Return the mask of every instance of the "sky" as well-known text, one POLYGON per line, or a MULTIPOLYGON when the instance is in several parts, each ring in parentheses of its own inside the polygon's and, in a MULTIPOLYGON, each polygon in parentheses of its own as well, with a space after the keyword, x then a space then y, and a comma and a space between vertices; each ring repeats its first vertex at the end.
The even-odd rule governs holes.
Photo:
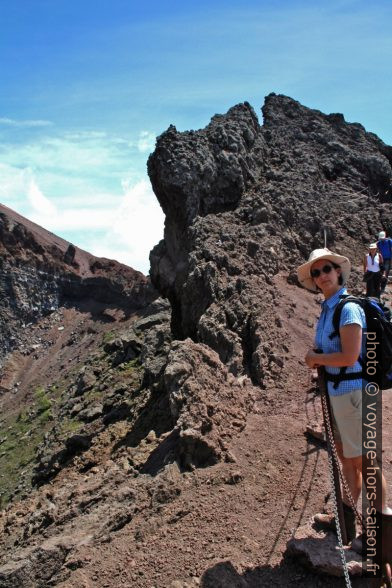
POLYGON ((329 0, 324 2, 311 0, 143 0, 1 0, 0 26, 0 202, 94 255, 115 259, 148 274, 150 249, 163 237, 164 216, 152 190, 146 170, 147 157, 154 150, 155 138, 173 123, 180 131, 203 128, 215 113, 225 113, 230 107, 245 100, 251 103, 262 122, 261 108, 265 96, 272 92, 288 95, 305 105, 327 113, 342 112, 348 122, 359 122, 387 143, 392 145, 392 121, 391 110, 392 2, 388 0, 329 0))

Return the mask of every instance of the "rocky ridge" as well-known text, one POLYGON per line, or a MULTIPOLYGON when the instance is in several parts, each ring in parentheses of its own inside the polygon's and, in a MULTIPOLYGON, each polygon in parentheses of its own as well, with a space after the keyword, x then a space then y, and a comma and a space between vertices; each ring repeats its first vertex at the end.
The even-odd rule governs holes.
MULTIPOLYGON (((247 518, 246 540, 234 534, 234 542, 252 556, 246 564, 234 549, 229 555, 243 570, 253 562, 266 563, 254 534, 265 533, 273 552, 276 542, 257 520, 256 513, 276 529, 276 508, 286 508, 300 464, 305 411, 296 404, 309 386, 307 371, 296 363, 310 342, 315 313, 313 297, 297 288, 293 268, 327 237, 329 246, 349 255, 355 262, 351 285, 358 285, 362 249, 382 226, 389 231, 392 149, 358 124, 347 124, 341 114, 326 115, 307 108, 289 98, 272 94, 265 99, 263 126, 247 102, 213 118, 205 130, 180 133, 172 126, 160 137, 147 165, 152 185, 166 215, 164 239, 151 252, 151 280, 115 262, 96 260, 2 207, 0 241, 3 254, 1 283, 4 293, 1 318, 4 364, 1 376, 3 427, 8 433, 0 445, 0 465, 11 464, 18 477, 0 481, 7 503, 0 517, 0 586, 111 586, 110 570, 122 569, 121 583, 130 586, 166 586, 180 560, 190 568, 176 586, 255 586, 270 573, 265 568, 240 576, 228 566, 207 569, 206 540, 223 548, 228 540, 225 525, 236 525, 235 518, 220 526, 214 516, 229 517, 226 502, 247 518), (288 445, 295 443, 296 450, 281 467, 279 460, 288 445), (257 487, 252 485, 254 459, 261 463, 257 487), (26 455, 17 452, 26 437, 33 451, 26 455), (201 519, 205 524, 199 545, 194 541, 201 519), (28 301, 27 288, 31 281, 37 294, 28 301), (131 532, 133 551, 124 550, 131 532), (254 447, 247 435, 250 428, 256 438, 254 447), (166 560, 158 555, 169 546, 166 560), (44 306, 52 291, 51 308, 44 306), (192 520, 190 537, 185 520, 192 520), (276 504, 268 511, 272 493, 276 504), (245 514, 238 510, 243 497, 245 514)), ((330 586, 327 578, 319 585, 312 575, 296 571, 302 586, 330 586)), ((326 490, 325 477, 315 480, 314 504, 326 490)))
POLYGON ((325 230, 329 246, 349 255, 358 263, 367 244, 374 239, 380 227, 391 229, 390 212, 392 168, 392 150, 371 133, 367 133, 361 124, 347 124, 341 114, 326 115, 303 106, 288 97, 270 94, 262 108, 264 123, 260 126, 252 107, 246 103, 234 107, 224 116, 215 116, 204 130, 179 133, 172 126, 158 138, 155 152, 149 157, 148 168, 153 188, 166 215, 164 238, 151 253, 151 279, 156 288, 170 299, 172 307, 172 328, 176 338, 191 337, 214 348, 233 374, 248 373, 255 384, 268 388, 271 369, 276 373, 283 362, 284 348, 276 348, 274 342, 285 338, 284 328, 277 325, 275 316, 266 309, 274 306, 275 291, 271 285, 271 277, 281 271, 289 273, 314 248, 323 244, 325 230))

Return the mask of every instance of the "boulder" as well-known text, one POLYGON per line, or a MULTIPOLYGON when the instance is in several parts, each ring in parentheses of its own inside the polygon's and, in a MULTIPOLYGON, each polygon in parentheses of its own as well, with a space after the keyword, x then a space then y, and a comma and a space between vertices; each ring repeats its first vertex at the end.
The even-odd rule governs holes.
MULTIPOLYGON (((294 536, 288 541, 287 546, 286 554, 293 556, 307 567, 318 573, 326 574, 334 576, 344 576, 342 561, 336 535, 331 532, 316 531, 311 521, 309 523, 298 528, 295 532, 294 536)), ((350 575, 355 576, 359 576, 363 573, 362 557, 348 547, 344 547, 344 553, 350 575)))

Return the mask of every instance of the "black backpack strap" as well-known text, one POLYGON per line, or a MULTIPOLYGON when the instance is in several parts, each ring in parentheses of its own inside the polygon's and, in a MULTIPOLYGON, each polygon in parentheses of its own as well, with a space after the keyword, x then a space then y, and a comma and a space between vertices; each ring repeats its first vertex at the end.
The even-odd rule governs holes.
POLYGON ((351 301, 358 302, 356 298, 347 294, 341 296, 338 304, 334 312, 332 320, 333 330, 329 337, 331 340, 335 337, 339 336, 340 319, 343 307, 346 303, 351 301))
POLYGON ((325 376, 327 380, 334 383, 333 388, 336 390, 338 386, 341 381, 353 380, 355 379, 362 378, 363 374, 364 363, 361 357, 357 358, 361 366, 361 370, 357 372, 346 373, 348 366, 344 366, 340 368, 339 374, 330 374, 325 369, 325 376))
MULTIPOLYGON (((336 308, 332 319, 333 331, 329 336, 330 339, 339 336, 340 321, 342 310, 345 304, 349 302, 354 302, 362 306, 359 300, 354 296, 353 296, 347 294, 340 297, 341 299, 336 308)), ((346 373, 348 365, 341 367, 338 374, 330 374, 326 371, 326 380, 334 382, 333 388, 336 390, 340 382, 346 380, 351 380, 361 378, 363 373, 363 362, 360 356, 358 360, 361 366, 361 371, 347 374, 346 373)))
POLYGON ((350 373, 346 373, 347 367, 341 367, 339 374, 332 374, 325 372, 325 376, 327 381, 333 382, 333 388, 336 390, 341 381, 355 380, 362 378, 363 374, 363 370, 356 372, 350 373))

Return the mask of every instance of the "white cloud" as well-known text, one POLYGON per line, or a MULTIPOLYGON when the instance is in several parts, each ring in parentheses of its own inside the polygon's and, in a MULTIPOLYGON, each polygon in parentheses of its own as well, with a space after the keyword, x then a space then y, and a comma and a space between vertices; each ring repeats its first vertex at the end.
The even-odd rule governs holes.
MULTIPOLYGON (((109 230, 114 218, 115 212, 107 207, 96 209, 91 201, 91 207, 75 208, 65 208, 57 209, 56 207, 51 215, 46 210, 34 210, 29 218, 36 223, 53 232, 57 233, 61 236, 67 234, 71 235, 67 240, 75 240, 75 244, 78 244, 77 239, 86 239, 86 233, 101 230, 109 230)), ((94 254, 94 250, 89 252, 94 254)))
POLYGON ((148 181, 144 180, 134 185, 128 183, 124 183, 125 195, 115 217, 113 226, 111 230, 113 234, 128 247, 130 254, 139 258, 147 257, 150 250, 163 237, 163 231, 164 215, 159 205, 148 181))
POLYGON ((26 170, 17 168, 0 162, 0 197, 4 200, 10 201, 19 199, 26 189, 26 170))
MULTIPOLYGON (((133 185, 128 181, 123 181, 124 193, 123 197, 115 209, 105 211, 101 209, 99 218, 103 219, 105 224, 99 228, 103 229, 98 238, 91 232, 79 246, 98 256, 110 258, 121 262, 147 274, 149 270, 149 252, 163 237, 164 216, 148 181, 142 180, 133 185)), ((92 225, 93 219, 86 215, 86 220, 92 225)))
POLYGON ((17 120, 9 118, 4 117, 0 117, 0 124, 15 127, 24 127, 28 128, 39 127, 46 127, 54 125, 51 121, 43 120, 17 120))
POLYGON ((28 186, 27 193, 27 197, 34 211, 41 215, 45 217, 57 216, 58 212, 53 204, 42 192, 39 188, 34 178, 31 178, 28 186))
POLYGON ((139 136, 139 140, 138 141, 137 146, 140 152, 144 153, 146 152, 150 152, 154 149, 156 136, 155 134, 148 131, 142 131, 139 136))

